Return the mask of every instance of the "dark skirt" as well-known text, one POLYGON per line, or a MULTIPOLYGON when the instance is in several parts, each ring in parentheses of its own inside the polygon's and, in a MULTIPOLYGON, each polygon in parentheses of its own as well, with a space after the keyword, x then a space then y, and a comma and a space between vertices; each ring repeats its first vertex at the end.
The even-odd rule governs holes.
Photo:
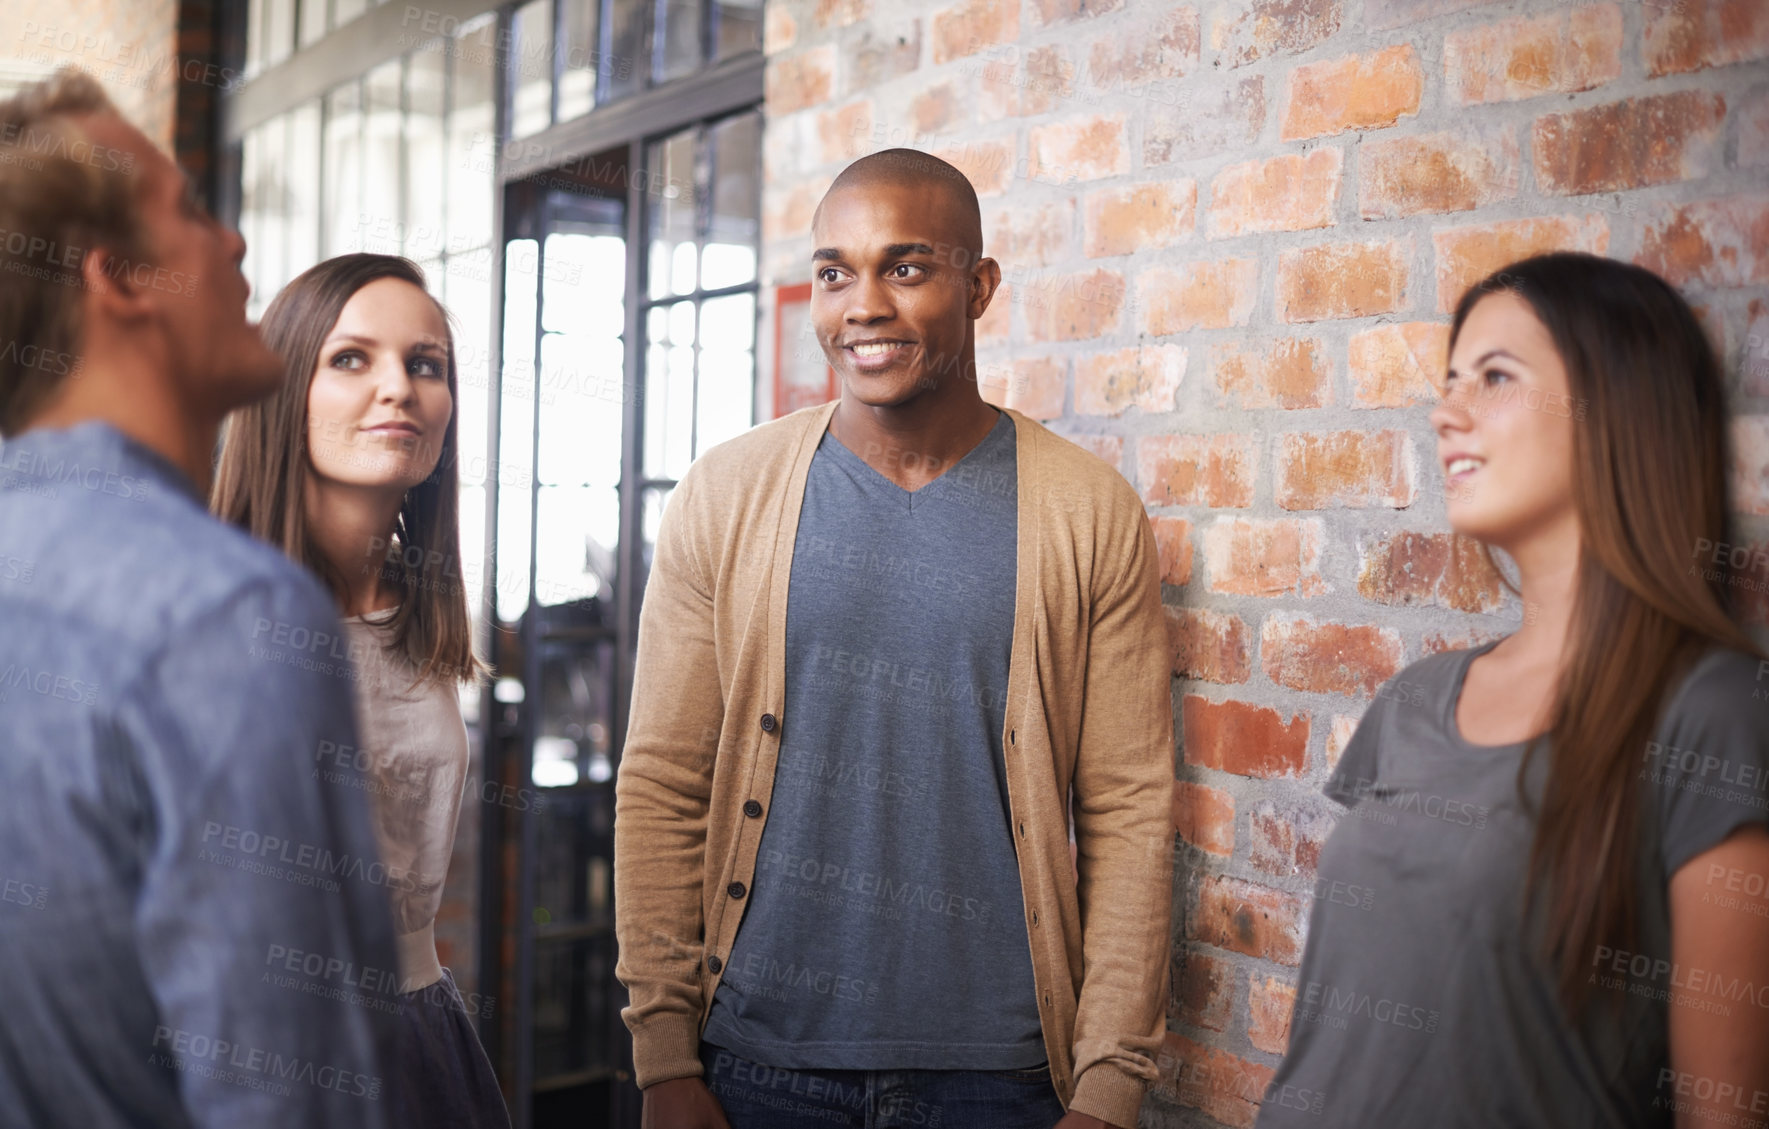
POLYGON ((449 971, 445 967, 442 980, 417 991, 400 995, 399 1037, 393 1065, 396 1076, 389 1085, 391 1129, 509 1129, 511 1121, 490 1062, 474 1030, 463 999, 449 971))

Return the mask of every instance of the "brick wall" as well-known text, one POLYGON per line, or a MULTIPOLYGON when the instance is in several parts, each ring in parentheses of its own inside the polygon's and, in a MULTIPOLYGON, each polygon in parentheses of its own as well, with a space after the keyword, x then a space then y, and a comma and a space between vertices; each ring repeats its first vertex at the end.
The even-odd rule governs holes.
POLYGON ((1119 469, 1145 499, 1160 547, 1175 681, 1177 878, 1170 1033, 1144 1126, 1246 1126, 1284 1047, 1317 856, 1333 819, 1318 790, 1376 687, 1411 660, 1508 632, 1520 615, 1471 544, 1449 535, 1427 413, 1443 368, 1448 312, 1467 285, 1506 262, 1546 248, 1581 248, 1645 264, 1685 289, 1721 349, 1735 403, 1735 483, 1746 536, 1769 540, 1769 3, 1758 0, 1238 0, 1164 4, 1120 0, 769 0, 764 255, 769 284, 808 280, 809 214, 836 171, 857 155, 900 144, 935 152, 967 171, 983 200, 986 252, 1001 260, 1006 284, 977 332, 984 394, 1044 420, 1119 469))
POLYGON ((178 0, 8 0, 0 6, 0 64, 19 78, 38 78, 67 63, 89 70, 101 80, 122 112, 150 138, 170 149, 174 142, 178 15, 178 0))

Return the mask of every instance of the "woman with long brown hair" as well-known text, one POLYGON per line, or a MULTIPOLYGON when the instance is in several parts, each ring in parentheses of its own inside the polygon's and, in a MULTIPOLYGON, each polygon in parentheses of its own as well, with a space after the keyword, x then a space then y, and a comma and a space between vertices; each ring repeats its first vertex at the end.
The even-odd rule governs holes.
POLYGON ((1502 269, 1465 295, 1454 314, 1444 400, 1432 413, 1452 528, 1511 558, 1525 613, 1521 627, 1498 641, 1416 662, 1379 691, 1332 774, 1325 792, 1349 809, 1324 846, 1285 1058, 1264 1095, 1259 1129, 1301 1126, 1633 1127, 1763 1123, 1769 1103, 1769 663, 1731 616, 1733 591, 1766 578, 1740 575, 1727 515, 1725 402, 1715 355, 1685 300, 1650 271, 1594 256, 1566 253, 1536 257, 1502 269))
POLYGON ((468 747, 456 689, 483 673, 474 653, 459 551, 455 353, 446 311, 426 292, 421 269, 405 259, 375 254, 349 254, 320 263, 293 281, 270 303, 260 333, 287 365, 287 379, 275 396, 230 418, 211 500, 214 511, 313 569, 336 598, 348 640, 310 657, 355 680, 360 749, 315 750, 315 775, 369 788, 398 942, 398 970, 362 971, 351 985, 402 1016, 402 1040, 394 1055, 398 1076, 387 1080, 392 1124, 412 1128, 509 1126, 507 1111, 452 976, 439 962, 433 935, 468 770, 468 747), (348 762, 364 774, 340 771, 348 762))

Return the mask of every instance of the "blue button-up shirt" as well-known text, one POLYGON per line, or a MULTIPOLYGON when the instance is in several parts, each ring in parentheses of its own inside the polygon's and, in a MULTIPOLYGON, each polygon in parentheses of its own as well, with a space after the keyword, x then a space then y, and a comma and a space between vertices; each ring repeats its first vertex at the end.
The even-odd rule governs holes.
POLYGON ((354 773, 351 678, 333 605, 317 582, 280 553, 213 519, 181 471, 108 425, 28 432, 0 446, 0 1127, 383 1127, 395 969, 387 873, 378 860, 361 778, 354 773))

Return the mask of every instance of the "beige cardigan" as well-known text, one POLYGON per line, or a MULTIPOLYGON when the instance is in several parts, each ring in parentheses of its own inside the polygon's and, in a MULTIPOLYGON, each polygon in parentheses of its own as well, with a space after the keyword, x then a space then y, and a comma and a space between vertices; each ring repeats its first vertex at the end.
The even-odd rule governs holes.
MULTIPOLYGON (((1132 1127, 1164 1033, 1170 938, 1173 746, 1169 662, 1153 538, 1141 503, 1127 483, 1101 460, 1012 410, 1018 441, 1018 571, 1003 745, 1031 956, 1046 1047, 1057 1093, 1068 1108, 1132 1127), (1071 863, 1069 812, 1077 851, 1071 863)), ((632 1032, 638 1085, 699 1074, 698 1039, 746 903, 726 893, 731 882, 750 884, 769 802, 784 718, 785 629, 790 565, 809 464, 835 407, 829 403, 761 426, 704 454, 678 484, 666 508, 643 604, 630 722, 617 784, 614 866, 620 977, 631 997, 623 1016, 632 1032)))

